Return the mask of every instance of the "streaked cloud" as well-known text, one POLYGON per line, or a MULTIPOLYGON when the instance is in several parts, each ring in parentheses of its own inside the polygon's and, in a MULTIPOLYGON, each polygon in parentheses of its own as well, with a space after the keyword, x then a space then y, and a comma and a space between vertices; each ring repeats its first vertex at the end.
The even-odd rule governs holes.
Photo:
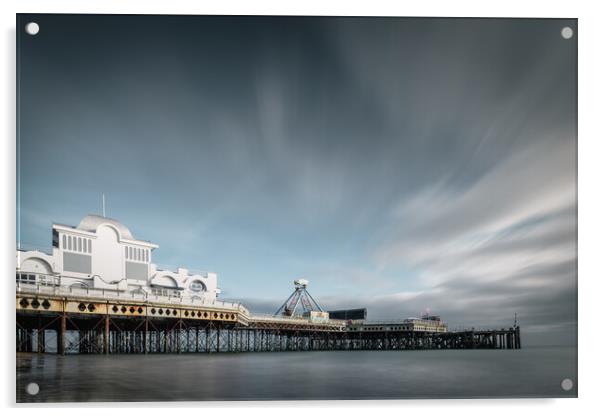
POLYGON ((289 293, 293 278, 308 277, 313 294, 328 308, 368 306, 371 318, 415 316, 427 308, 444 316, 451 326, 510 325, 516 311, 530 343, 572 343, 576 329, 576 44, 559 36, 559 30, 573 21, 525 19, 326 19, 219 17, 198 17, 198 24, 182 27, 174 17, 158 27, 145 17, 120 17, 109 34, 105 23, 87 17, 80 37, 66 35, 75 29, 57 15, 42 16, 46 35, 25 39, 21 53, 20 113, 21 241, 47 246, 52 221, 75 224, 88 212, 98 212, 100 193, 107 193, 109 214, 127 224, 136 236, 161 244, 154 256, 157 262, 218 271, 225 296, 244 300, 259 311, 272 312, 289 293))

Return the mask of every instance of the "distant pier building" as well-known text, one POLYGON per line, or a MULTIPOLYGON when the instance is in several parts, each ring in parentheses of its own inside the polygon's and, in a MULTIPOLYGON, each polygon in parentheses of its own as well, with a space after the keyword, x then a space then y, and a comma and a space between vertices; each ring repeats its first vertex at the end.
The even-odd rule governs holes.
POLYGON ((365 321, 367 318, 367 308, 354 308, 356 309, 332 310, 328 311, 329 317, 332 319, 337 319, 351 321, 365 321))
POLYGON ((446 333, 448 330, 447 324, 443 322, 439 316, 429 315, 424 315, 420 318, 411 318, 400 320, 374 321, 360 322, 351 323, 347 326, 349 331, 384 332, 400 332, 398 331, 408 332, 446 333))

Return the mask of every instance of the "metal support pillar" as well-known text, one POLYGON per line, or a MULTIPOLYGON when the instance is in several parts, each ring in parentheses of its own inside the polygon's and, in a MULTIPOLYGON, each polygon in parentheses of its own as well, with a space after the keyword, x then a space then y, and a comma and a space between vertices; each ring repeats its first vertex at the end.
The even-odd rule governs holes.
POLYGON ((104 324, 103 345, 103 350, 104 354, 109 354, 109 347, 110 327, 110 319, 108 315, 106 315, 104 319, 104 324))
POLYGON ((65 341, 66 333, 66 315, 67 314, 63 313, 60 318, 59 329, 58 328, 57 339, 57 346, 58 354, 60 355, 64 355, 65 353, 65 345, 66 339, 65 341))
POLYGON ((37 332, 37 352, 40 353, 44 353, 45 351, 45 329, 38 329, 37 332))
POLYGON ((144 354, 147 354, 148 352, 148 316, 145 316, 144 328, 143 339, 143 350, 144 354))
POLYGON ((210 353, 211 352, 210 341, 210 333, 209 324, 207 324, 207 325, 205 328, 205 351, 206 353, 210 353))
POLYGON ((216 349, 219 354, 220 351, 220 327, 218 323, 217 330, 217 347, 216 349))
POLYGON ((181 352, 181 347, 182 329, 182 320, 180 319, 178 323, 177 335, 176 339, 177 343, 177 353, 180 354, 181 352))

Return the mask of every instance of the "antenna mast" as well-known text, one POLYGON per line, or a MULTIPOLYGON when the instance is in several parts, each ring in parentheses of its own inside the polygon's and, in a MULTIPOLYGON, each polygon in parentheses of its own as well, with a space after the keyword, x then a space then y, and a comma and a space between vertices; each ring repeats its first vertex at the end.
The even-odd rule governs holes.
POLYGON ((106 217, 105 202, 105 195, 103 192, 102 197, 102 211, 103 217, 106 217))

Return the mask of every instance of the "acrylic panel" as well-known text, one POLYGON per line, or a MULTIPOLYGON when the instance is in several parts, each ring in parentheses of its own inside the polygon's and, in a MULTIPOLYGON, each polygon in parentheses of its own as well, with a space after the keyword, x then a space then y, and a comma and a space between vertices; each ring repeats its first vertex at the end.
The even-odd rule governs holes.
POLYGON ((17 126, 16 395, 18 402, 155 401, 577 397, 577 19, 18 14, 17 19, 17 126))

